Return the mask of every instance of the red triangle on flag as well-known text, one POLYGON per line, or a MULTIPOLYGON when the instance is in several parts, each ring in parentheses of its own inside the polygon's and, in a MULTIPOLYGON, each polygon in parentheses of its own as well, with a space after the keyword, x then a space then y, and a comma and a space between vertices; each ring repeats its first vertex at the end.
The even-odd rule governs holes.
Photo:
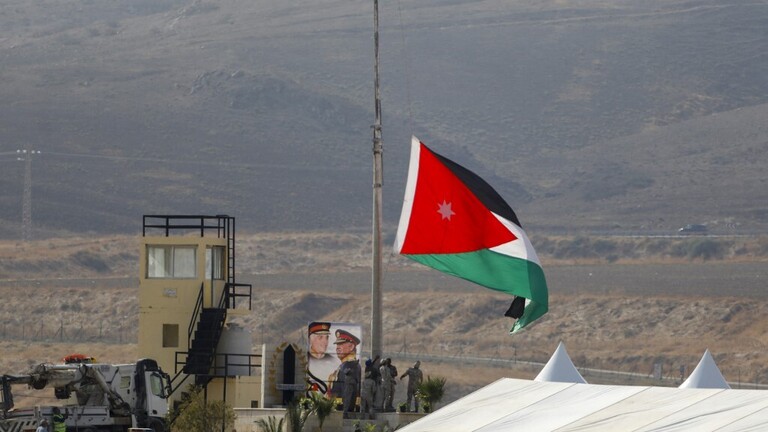
POLYGON ((517 239, 481 202, 464 183, 421 142, 420 149, 418 173, 407 232, 400 253, 405 254, 441 254, 470 252, 494 247, 517 239))

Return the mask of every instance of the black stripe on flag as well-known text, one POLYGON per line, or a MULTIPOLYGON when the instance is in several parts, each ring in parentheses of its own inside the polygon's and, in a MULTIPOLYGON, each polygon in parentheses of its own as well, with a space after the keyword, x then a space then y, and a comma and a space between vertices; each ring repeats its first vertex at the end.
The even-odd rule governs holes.
POLYGON ((462 166, 446 158, 430 149, 431 152, 458 178, 467 186, 486 208, 504 218, 511 221, 521 228, 523 228, 513 210, 499 194, 484 180, 473 172, 462 166))

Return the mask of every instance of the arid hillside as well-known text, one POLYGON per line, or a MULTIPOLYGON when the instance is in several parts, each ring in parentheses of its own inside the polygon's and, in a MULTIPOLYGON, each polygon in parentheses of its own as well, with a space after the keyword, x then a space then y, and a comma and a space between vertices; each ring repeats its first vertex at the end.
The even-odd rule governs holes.
MULTIPOLYGON (((706 348, 712 352, 727 381, 748 386, 768 383, 768 290, 768 261, 756 252, 765 249, 765 239, 717 239, 719 257, 666 256, 647 253, 634 258, 620 251, 648 249, 649 239, 635 240, 615 239, 617 257, 576 260, 565 255, 565 244, 572 248, 576 239, 558 238, 539 242, 550 288, 550 311, 540 321, 517 335, 507 334, 512 322, 502 316, 510 298, 413 265, 397 257, 389 256, 385 280, 384 313, 385 352, 396 359, 406 354, 423 358, 425 374, 447 376, 450 400, 503 376, 534 377, 541 368, 524 362, 545 362, 561 340, 578 368, 616 370, 650 376, 655 363, 661 364, 665 377, 679 377, 681 365, 690 374, 706 348), (490 366, 484 359, 516 360, 520 363, 490 366)), ((0 337, 3 341, 0 372, 21 372, 34 363, 55 361, 70 352, 85 352, 105 361, 118 362, 136 359, 137 295, 137 238, 113 237, 101 239, 58 239, 28 244, 0 243, 0 337)), ((254 344, 287 341, 303 343, 302 331, 309 320, 325 319, 366 324, 370 318, 370 279, 364 238, 305 233, 282 236, 241 236, 239 260, 240 281, 254 284, 251 313, 237 321, 252 332, 254 344)), ((669 239, 669 250, 692 248, 685 243, 706 239, 669 239)), ((587 257, 596 240, 581 239, 578 243, 587 257)), ((585 369, 587 381, 598 382, 607 379, 585 369)), ((395 362, 404 369, 413 359, 395 362)))
MULTIPOLYGON (((53 236, 75 233, 126 234, 135 229, 142 213, 225 213, 240 216, 240 227, 261 231, 366 229, 370 224, 371 160, 374 96, 372 6, 366 1, 234 0, 31 1, 4 0, 0 18, 0 55, 2 62, 0 129, 0 239, 19 239, 24 206, 33 209, 35 234, 53 236)), ((380 3, 381 77, 380 83, 384 148, 383 220, 390 229, 396 224, 405 186, 411 134, 417 136, 439 153, 478 173, 499 191, 528 225, 555 232, 566 230, 672 232, 686 223, 705 223, 741 233, 763 232, 768 226, 768 190, 763 168, 768 164, 768 57, 763 55, 768 19, 765 2, 724 2, 712 0, 449 1, 409 0, 380 3)))

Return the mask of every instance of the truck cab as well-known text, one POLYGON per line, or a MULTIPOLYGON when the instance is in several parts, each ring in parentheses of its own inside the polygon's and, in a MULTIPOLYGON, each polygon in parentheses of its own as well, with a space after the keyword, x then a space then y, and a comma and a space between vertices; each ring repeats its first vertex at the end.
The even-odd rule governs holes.
POLYGON ((2 375, 3 410, 0 419, 0 430, 25 431, 34 431, 38 423, 44 419, 51 423, 54 411, 59 410, 65 417, 67 431, 107 432, 124 432, 132 428, 144 428, 159 432, 166 432, 164 420, 168 411, 169 376, 158 367, 156 360, 142 359, 132 364, 109 364, 89 363, 56 365, 46 364, 37 365, 31 373, 22 375, 2 375), (40 406, 28 409, 13 409, 13 400, 10 388, 14 384, 26 384, 35 389, 54 388, 54 394, 61 404, 40 406))

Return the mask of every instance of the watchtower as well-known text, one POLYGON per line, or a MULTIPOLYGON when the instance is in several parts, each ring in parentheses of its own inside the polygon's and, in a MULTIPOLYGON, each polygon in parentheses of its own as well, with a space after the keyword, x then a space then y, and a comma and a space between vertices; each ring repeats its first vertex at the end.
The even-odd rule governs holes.
POLYGON ((233 324, 231 318, 251 312, 252 285, 236 282, 235 218, 224 215, 144 215, 140 250, 138 351, 140 356, 155 359, 165 371, 172 374, 172 400, 179 400, 181 392, 176 392, 181 386, 192 383, 204 387, 208 398, 227 401, 231 406, 258 407, 263 398, 261 360, 263 352, 252 354, 251 333, 233 324))

